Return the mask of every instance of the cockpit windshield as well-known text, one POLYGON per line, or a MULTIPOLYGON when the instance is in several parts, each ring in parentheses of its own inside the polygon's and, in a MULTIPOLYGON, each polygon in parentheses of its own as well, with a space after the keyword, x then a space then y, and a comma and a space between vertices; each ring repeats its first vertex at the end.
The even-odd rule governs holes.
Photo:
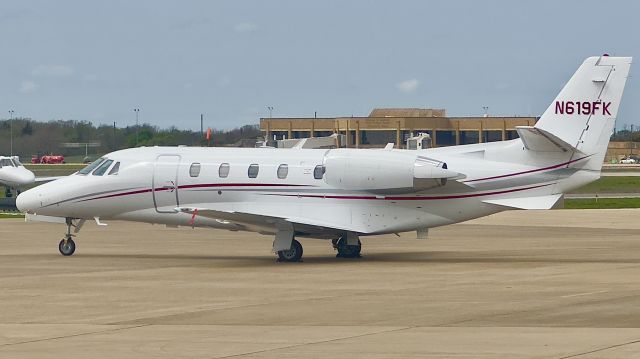
POLYGON ((3 158, 5 159, 0 159, 0 168, 3 167, 16 167, 14 163, 11 159, 7 158, 3 158))
POLYGON ((113 160, 107 160, 103 162, 92 174, 96 176, 100 176, 104 175, 104 174, 111 165, 113 162, 113 160))
POLYGON ((78 174, 85 175, 89 174, 105 160, 105 158, 101 158, 97 160, 88 165, 79 171, 78 170, 78 174))

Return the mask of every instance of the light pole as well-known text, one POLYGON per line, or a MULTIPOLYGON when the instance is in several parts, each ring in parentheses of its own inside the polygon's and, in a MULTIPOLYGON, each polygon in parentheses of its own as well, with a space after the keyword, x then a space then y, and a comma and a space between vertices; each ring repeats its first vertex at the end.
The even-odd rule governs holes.
POLYGON ((273 118, 272 117, 272 112, 274 108, 273 106, 267 106, 267 107, 269 111, 269 119, 273 118))
POLYGON ((12 132, 13 134, 12 127, 12 122, 13 118, 14 110, 9 110, 10 118, 10 156, 13 156, 13 141, 12 132))
POLYGON ((139 136, 139 125, 138 121, 139 113, 140 109, 139 108, 135 108, 134 110, 136 117, 136 147, 138 146, 139 136))
POLYGON ((490 107, 486 106, 482 106, 482 107, 484 111, 484 116, 485 118, 488 117, 488 108, 490 107))

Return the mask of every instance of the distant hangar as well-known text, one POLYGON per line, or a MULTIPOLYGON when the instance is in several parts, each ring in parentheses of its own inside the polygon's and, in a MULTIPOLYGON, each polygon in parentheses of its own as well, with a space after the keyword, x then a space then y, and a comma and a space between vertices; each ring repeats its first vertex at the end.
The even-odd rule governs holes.
POLYGON ((517 137, 515 126, 533 126, 538 118, 534 117, 447 117, 444 109, 430 109, 410 108, 404 109, 382 108, 374 110, 366 117, 303 118, 260 118, 260 127, 266 139, 271 140, 329 136, 335 133, 345 135, 344 147, 359 148, 370 148, 383 147, 388 143, 394 142, 398 148, 403 147, 406 139, 413 134, 421 133, 427 133, 431 136, 432 144, 435 147, 509 140, 517 137))

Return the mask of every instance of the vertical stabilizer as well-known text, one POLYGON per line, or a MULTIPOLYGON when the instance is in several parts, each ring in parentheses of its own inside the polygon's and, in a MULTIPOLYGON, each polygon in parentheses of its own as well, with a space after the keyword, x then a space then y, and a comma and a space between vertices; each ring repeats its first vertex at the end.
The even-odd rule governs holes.
POLYGON ((600 170, 612 132, 631 63, 631 57, 616 57, 603 56, 587 58, 547 109, 534 127, 551 134, 574 147, 579 151, 590 156, 589 162, 577 165, 585 169, 600 170))

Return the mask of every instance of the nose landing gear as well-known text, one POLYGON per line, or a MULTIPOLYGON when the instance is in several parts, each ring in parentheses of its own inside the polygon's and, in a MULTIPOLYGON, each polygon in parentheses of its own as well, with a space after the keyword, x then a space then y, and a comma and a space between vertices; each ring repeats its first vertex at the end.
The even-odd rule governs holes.
POLYGON ((74 240, 71 238, 75 235, 71 233, 71 227, 75 228, 74 232, 77 233, 85 222, 84 220, 80 220, 78 224, 74 224, 72 218, 66 217, 67 232, 64 238, 59 242, 59 246, 58 248, 61 254, 65 256, 70 256, 74 254, 76 247, 74 240))
POLYGON ((75 251, 76 246, 75 243, 71 237, 67 237, 63 239, 62 239, 59 244, 59 250, 62 255, 67 256, 73 255, 75 251))

